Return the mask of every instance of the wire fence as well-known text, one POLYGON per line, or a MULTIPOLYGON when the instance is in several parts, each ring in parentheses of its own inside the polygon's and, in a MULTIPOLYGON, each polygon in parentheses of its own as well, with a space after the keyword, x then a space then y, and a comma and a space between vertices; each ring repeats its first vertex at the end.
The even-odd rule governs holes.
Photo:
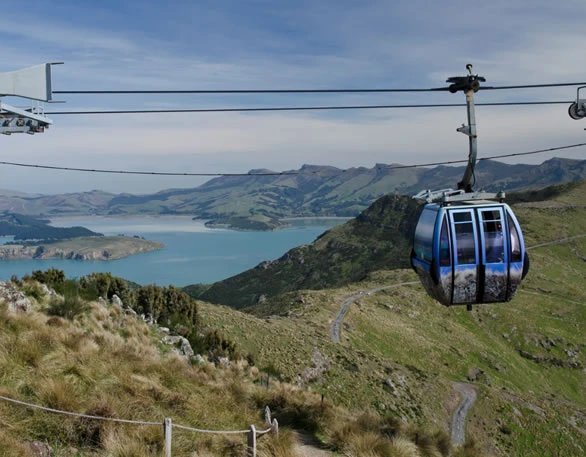
POLYGON ((273 433, 278 436, 279 427, 277 419, 272 418, 270 409, 267 405, 265 409, 265 424, 267 428, 259 430, 252 423, 247 430, 214 430, 200 429, 178 424, 174 424, 171 418, 165 418, 162 422, 130 420, 84 414, 60 410, 30 403, 0 395, 0 399, 10 403, 19 405, 43 411, 53 413, 69 416, 118 423, 131 424, 145 426, 163 426, 164 432, 164 457, 172 457, 172 434, 173 428, 198 433, 225 435, 243 434, 247 435, 248 457, 256 457, 257 453, 257 438, 269 433, 273 433))

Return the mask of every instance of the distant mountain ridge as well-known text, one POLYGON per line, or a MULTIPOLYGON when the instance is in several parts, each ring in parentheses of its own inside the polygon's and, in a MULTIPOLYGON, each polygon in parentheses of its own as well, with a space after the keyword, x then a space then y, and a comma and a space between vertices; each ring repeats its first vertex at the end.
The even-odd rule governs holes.
MULTIPOLYGON (((391 193, 410 195, 424 189, 438 189, 455 186, 462 176, 464 167, 409 168, 393 169, 392 165, 378 164, 371 168, 360 167, 343 170, 330 166, 304 165, 298 170, 290 170, 267 176, 258 176, 271 170, 251 170, 247 176, 226 176, 215 178, 196 188, 163 190, 157 193, 144 195, 116 194, 99 191, 54 195, 30 195, 0 190, 0 210, 45 217, 80 215, 148 215, 183 214, 238 228, 270 229, 278 226, 278 218, 308 216, 355 216, 383 195, 391 193)), ((521 191, 586 179, 586 160, 554 158, 537 165, 510 165, 494 161, 479 161, 475 175, 477 188, 489 191, 521 191)))

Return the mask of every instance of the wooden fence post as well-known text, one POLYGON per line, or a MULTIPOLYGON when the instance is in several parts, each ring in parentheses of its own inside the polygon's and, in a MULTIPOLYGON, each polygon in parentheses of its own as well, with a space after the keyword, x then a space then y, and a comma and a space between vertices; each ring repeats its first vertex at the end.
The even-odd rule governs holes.
POLYGON ((165 418, 164 421, 164 441, 165 439, 164 447, 165 457, 171 457, 172 437, 172 419, 170 418, 165 418))
POLYGON ((248 456, 251 457, 256 457, 256 429, 254 425, 251 425, 248 434, 248 456))
POLYGON ((278 422, 276 418, 274 418, 272 424, 272 431, 278 438, 279 431, 279 427, 278 422))

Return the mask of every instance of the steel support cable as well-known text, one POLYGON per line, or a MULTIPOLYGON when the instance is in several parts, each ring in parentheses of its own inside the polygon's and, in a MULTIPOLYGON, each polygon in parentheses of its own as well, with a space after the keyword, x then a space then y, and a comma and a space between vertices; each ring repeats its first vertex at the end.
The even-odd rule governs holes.
MULTIPOLYGON (((182 176, 205 177, 212 177, 221 176, 226 177, 249 176, 283 176, 296 175, 319 174, 320 170, 314 171, 294 171, 255 173, 202 173, 180 172, 166 172, 123 170, 97 169, 33 164, 5 161, 0 161, 0 165, 64 171, 85 172, 111 174, 139 175, 162 176, 182 176)), ((569 149, 586 146, 586 142, 570 145, 536 150, 525 152, 497 155, 479 158, 478 161, 492 160, 502 158, 530 155, 569 149)), ((443 165, 447 165, 467 162, 467 159, 407 165, 377 166, 376 170, 391 170, 415 168, 443 165)), ((341 174, 346 172, 350 169, 343 169, 338 171, 341 174)))
MULTIPOLYGON (((449 87, 441 87, 437 88, 385 88, 363 89, 245 89, 223 90, 113 90, 72 90, 52 91, 53 94, 87 95, 108 94, 278 94, 301 93, 399 93, 422 92, 442 92, 449 91, 449 87)), ((481 86, 479 90, 502 90, 519 89, 542 88, 576 86, 581 85, 586 85, 586 82, 572 82, 568 83, 554 83, 499 86, 481 86)))
MULTIPOLYGON (((222 108, 186 109, 161 109, 113 110, 95 110, 61 111, 45 112, 44 115, 89 115, 132 114, 197 113, 232 112, 251 112, 296 111, 343 110, 393 109, 441 108, 444 107, 462 107, 467 105, 460 103, 447 103, 445 104, 406 104, 384 105, 358 105, 336 106, 311 106, 289 107, 274 107, 222 108)), ((572 104, 575 100, 564 101, 556 100, 554 101, 503 102, 496 102, 476 103, 475 106, 518 106, 572 104)))

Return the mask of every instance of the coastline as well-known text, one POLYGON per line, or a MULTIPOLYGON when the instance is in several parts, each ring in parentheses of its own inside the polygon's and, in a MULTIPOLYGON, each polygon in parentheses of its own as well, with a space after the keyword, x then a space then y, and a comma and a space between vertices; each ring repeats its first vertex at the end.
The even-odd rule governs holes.
POLYGON ((97 237, 82 237, 51 243, 41 243, 33 245, 10 244, 0 245, 0 261, 21 260, 31 260, 36 259, 41 260, 54 259, 79 260, 83 261, 92 260, 98 260, 102 261, 115 260, 141 253, 159 250, 165 247, 163 243, 143 239, 138 237, 118 236, 101 236, 97 237))

